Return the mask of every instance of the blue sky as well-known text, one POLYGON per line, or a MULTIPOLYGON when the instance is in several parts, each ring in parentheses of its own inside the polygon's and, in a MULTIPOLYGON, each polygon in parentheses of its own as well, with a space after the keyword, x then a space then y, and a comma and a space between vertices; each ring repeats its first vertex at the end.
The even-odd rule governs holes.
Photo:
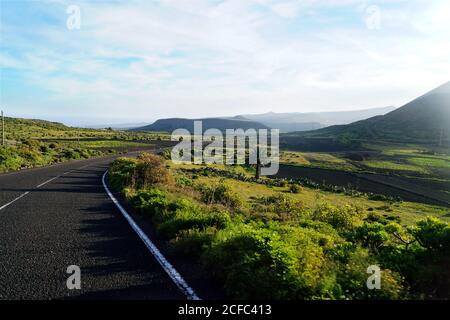
POLYGON ((0 105, 9 115, 50 119, 78 125, 151 121, 163 117, 186 117, 227 116, 245 113, 280 112, 303 112, 359 109, 392 105, 399 106, 450 79, 450 2, 446 0, 401 0, 379 1, 339 0, 235 0, 57 1, 0 0, 1 19, 0 26, 0 105), (80 28, 71 30, 67 26, 67 7, 75 4, 80 10, 80 28))

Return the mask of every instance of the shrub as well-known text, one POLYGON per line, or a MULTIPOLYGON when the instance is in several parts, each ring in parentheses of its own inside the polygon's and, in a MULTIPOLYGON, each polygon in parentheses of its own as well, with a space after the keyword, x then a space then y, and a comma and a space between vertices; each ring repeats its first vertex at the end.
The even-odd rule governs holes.
POLYGON ((238 225, 219 232, 213 242, 204 255, 207 264, 215 276, 222 280, 229 295, 234 298, 243 299, 289 299, 304 298, 311 295, 320 276, 320 271, 323 261, 323 251, 307 237, 299 233, 288 242, 276 231, 263 228, 255 228, 248 225, 238 225))
POLYGON ((130 200, 133 206, 137 208, 140 212, 149 216, 155 224, 159 233, 169 239, 176 237, 180 231, 185 230, 196 229, 203 230, 209 227, 213 227, 217 229, 222 229, 228 226, 231 221, 229 214, 225 212, 209 212, 192 201, 192 200, 180 198, 181 199, 172 200, 167 192, 154 188, 152 189, 140 190, 135 193, 130 200))
POLYGON ((160 224, 157 229, 163 235, 168 238, 174 238, 181 230, 198 229, 203 230, 209 227, 214 227, 217 229, 222 229, 228 226, 231 220, 229 215, 225 212, 208 212, 197 205, 186 199, 182 199, 177 202, 183 202, 182 206, 175 204, 172 206, 176 209, 166 216, 164 220, 159 220, 160 224))
POLYGON ((197 228, 179 231, 176 237, 170 242, 173 246, 173 251, 176 253, 181 253, 186 256, 193 257, 197 258, 201 256, 202 252, 210 245, 217 231, 216 227, 209 227, 205 229, 199 229, 197 228))
POLYGON ((163 158, 153 154, 147 153, 143 153, 136 159, 138 160, 135 171, 135 178, 137 186, 144 188, 155 184, 162 183, 167 183, 171 181, 170 173, 165 166, 165 162, 163 158))
POLYGON ((385 229, 384 225, 378 222, 370 223, 364 222, 364 224, 356 227, 348 233, 347 237, 354 242, 359 243, 373 251, 377 251, 389 240, 389 236, 385 229))
POLYGON ((427 217, 426 219, 418 221, 415 226, 409 229, 410 234, 411 233, 421 246, 431 251, 436 251, 449 252, 450 248, 450 226, 446 223, 434 217, 427 217))
POLYGON ((113 187, 119 190, 126 187, 135 187, 135 181, 134 172, 137 165, 137 160, 130 158, 118 158, 110 164, 109 175, 109 181, 113 187))
POLYGON ((360 208, 348 205, 345 205, 341 207, 336 207, 329 204, 325 204, 321 203, 315 208, 312 213, 312 218, 315 220, 322 221, 328 223, 334 227, 339 230, 347 230, 360 223, 364 217, 364 213, 360 208))
MULTIPOLYGON (((409 273, 412 285, 415 292, 421 293, 421 297, 444 299, 449 298, 450 292, 450 226, 446 223, 434 217, 428 217, 425 219, 417 222, 415 226, 408 229, 408 231, 414 238, 421 247, 413 251, 415 262, 409 270, 405 270, 405 273, 409 273)), ((408 251, 404 254, 408 257, 408 251)))
POLYGON ((276 194, 271 196, 264 197, 259 199, 259 202, 265 206, 265 210, 274 212, 280 215, 289 215, 290 218, 297 217, 305 213, 304 207, 301 202, 281 193, 276 194))
POLYGON ((295 184, 290 184, 289 187, 289 191, 292 193, 297 194, 301 192, 301 187, 299 185, 295 184))
POLYGON ((162 215, 168 210, 170 203, 169 197, 168 193, 158 189, 148 189, 146 190, 138 190, 131 200, 131 202, 141 213, 146 214, 155 222, 159 222, 163 219, 162 215))
MULTIPOLYGON (((171 158, 171 151, 170 149, 166 149, 164 150, 158 154, 166 160, 170 160, 171 158)), ((160 137, 157 138, 160 140, 160 137)))
POLYGON ((242 208, 243 202, 240 196, 236 192, 232 191, 230 187, 222 182, 207 184, 203 184, 197 185, 197 189, 201 192, 201 199, 204 203, 208 204, 212 204, 216 203, 224 205, 229 207, 233 209, 237 209, 242 208))
POLYGON ((80 154, 76 151, 71 149, 67 149, 69 150, 64 150, 62 153, 62 157, 69 160, 74 159, 78 159, 80 158, 80 154))
POLYGON ((192 187, 194 185, 193 180, 183 175, 180 176, 177 176, 176 180, 176 184, 179 186, 185 186, 192 187))
POLYGON ((39 148, 40 152, 45 153, 49 152, 48 151, 48 147, 44 145, 41 145, 39 148))
POLYGON ((367 272, 368 267, 374 265, 380 265, 369 253, 366 249, 356 246, 347 246, 339 248, 341 251, 341 262, 333 265, 333 269, 336 274, 336 278, 337 283, 333 293, 336 294, 336 298, 345 299, 400 299, 405 297, 405 287, 402 285, 403 279, 399 274, 386 268, 381 268, 381 289, 368 290, 367 285, 367 280, 369 276, 367 272))
POLYGON ((125 187, 144 188, 152 186, 156 184, 170 183, 172 178, 169 171, 165 166, 165 162, 161 157, 148 153, 142 153, 137 159, 127 158, 118 158, 111 164, 110 171, 110 180, 113 187, 121 189, 125 187))

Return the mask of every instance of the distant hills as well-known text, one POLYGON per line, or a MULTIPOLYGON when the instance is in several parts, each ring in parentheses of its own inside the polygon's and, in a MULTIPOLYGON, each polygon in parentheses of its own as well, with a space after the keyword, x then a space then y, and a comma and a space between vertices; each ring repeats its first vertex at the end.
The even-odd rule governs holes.
MULTIPOLYGON (((220 130, 241 128, 246 130, 250 128, 259 129, 267 129, 269 128, 278 129, 283 132, 308 131, 325 127, 329 125, 338 124, 344 124, 378 115, 384 114, 395 109, 394 107, 386 107, 352 111, 323 112, 311 113, 269 113, 249 115, 240 115, 232 117, 213 118, 195 119, 202 120, 204 129, 216 128, 220 130)), ((139 126, 129 129, 133 131, 160 131, 171 132, 176 129, 181 128, 187 129, 192 133, 194 119, 177 118, 159 119, 152 124, 139 126)))
POLYGON ((158 120, 152 124, 145 126, 131 129, 131 131, 146 131, 167 132, 171 132, 177 129, 182 128, 187 130, 192 133, 194 132, 194 121, 201 120, 202 122, 203 131, 213 128, 223 131, 227 129, 242 129, 246 130, 251 128, 258 129, 269 129, 268 127, 258 122, 247 120, 236 119, 214 118, 195 119, 173 118, 163 119, 158 120))
MULTIPOLYGON (((393 107, 376 108, 352 111, 305 113, 283 113, 245 114, 232 117, 196 119, 203 121, 203 131, 212 128, 216 128, 220 130, 240 128, 246 130, 250 128, 259 129, 278 128, 282 133, 281 144, 309 148, 315 143, 317 149, 328 148, 332 143, 334 148, 339 149, 345 146, 349 148, 355 147, 349 141, 366 140, 381 140, 398 142, 429 143, 441 144, 450 140, 450 81, 441 86, 419 97, 397 109, 393 107)), ((171 118, 158 120, 152 124, 131 129, 133 131, 148 131, 171 132, 179 128, 184 128, 193 133, 195 119, 171 118)))
POLYGON ((262 114, 248 114, 239 116, 240 118, 261 122, 271 128, 278 128, 282 132, 307 131, 313 130, 333 125, 347 124, 379 115, 383 115, 396 109, 393 107, 384 107, 382 108, 376 108, 348 111, 322 112, 301 113, 297 112, 293 113, 275 113, 271 112, 262 114))
POLYGON ((290 133, 285 135, 283 143, 301 145, 308 139, 315 138, 317 141, 329 138, 335 139, 340 141, 361 140, 381 140, 397 142, 406 142, 440 144, 444 142, 448 143, 450 139, 450 81, 443 85, 417 98, 403 106, 385 115, 372 117, 368 119, 359 121, 346 125, 342 125, 332 126, 314 131, 290 133))
POLYGON ((148 123, 146 122, 143 122, 139 123, 129 123, 109 124, 105 124, 93 125, 81 126, 84 128, 96 129, 100 129, 111 128, 115 130, 126 130, 144 126, 148 125, 148 123))

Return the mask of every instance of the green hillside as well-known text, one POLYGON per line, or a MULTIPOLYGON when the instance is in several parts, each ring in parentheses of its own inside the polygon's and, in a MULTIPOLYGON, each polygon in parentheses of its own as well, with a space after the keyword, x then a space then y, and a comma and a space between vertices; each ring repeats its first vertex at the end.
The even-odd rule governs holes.
POLYGON ((305 133, 298 133, 290 135, 306 138, 333 138, 341 141, 350 140, 382 140, 394 142, 399 142, 420 143, 438 145, 436 144, 445 145, 449 143, 450 137, 450 82, 447 83, 430 92, 383 116, 378 116, 374 117, 347 125, 333 126, 305 133))
POLYGON ((70 127, 60 123, 34 119, 26 119, 5 117, 5 145, 0 147, 0 173, 38 166, 43 166, 69 160, 90 158, 129 150, 149 148, 151 141, 168 138, 163 134, 128 132, 109 129, 90 129, 70 127))

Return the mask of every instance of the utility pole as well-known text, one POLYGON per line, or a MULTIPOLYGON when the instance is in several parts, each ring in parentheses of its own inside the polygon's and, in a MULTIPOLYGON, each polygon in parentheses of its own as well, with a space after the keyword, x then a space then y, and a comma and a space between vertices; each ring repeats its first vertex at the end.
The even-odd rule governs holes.
POLYGON ((2 125, 2 146, 6 145, 5 144, 5 137, 4 122, 4 117, 3 110, 1 111, 2 125))
POLYGON ((261 165, 259 153, 260 149, 259 148, 259 144, 257 147, 257 158, 256 169, 255 178, 256 180, 260 179, 261 169, 261 165))

